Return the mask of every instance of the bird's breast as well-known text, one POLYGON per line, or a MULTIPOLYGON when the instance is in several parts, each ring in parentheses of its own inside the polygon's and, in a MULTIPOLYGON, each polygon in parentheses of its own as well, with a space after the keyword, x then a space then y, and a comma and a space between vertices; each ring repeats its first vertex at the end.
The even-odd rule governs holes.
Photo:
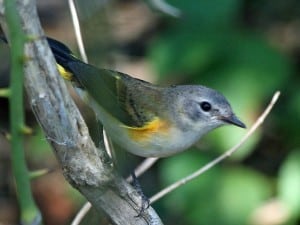
POLYGON ((189 135, 178 128, 168 121, 159 118, 155 118, 150 122, 141 127, 126 127, 128 138, 127 144, 123 145, 128 151, 140 156, 147 157, 163 157, 172 155, 182 151, 186 149, 192 145, 196 140, 193 136, 196 134, 191 134, 189 135))

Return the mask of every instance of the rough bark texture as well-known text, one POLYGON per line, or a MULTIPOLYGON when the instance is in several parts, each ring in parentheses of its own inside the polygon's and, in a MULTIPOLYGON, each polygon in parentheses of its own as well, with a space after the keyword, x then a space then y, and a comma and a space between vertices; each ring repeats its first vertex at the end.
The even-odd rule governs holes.
MULTIPOLYGON (((152 208, 147 209, 142 216, 136 217, 140 209, 141 199, 137 192, 122 178, 115 172, 106 156, 105 150, 96 148, 89 135, 88 130, 78 110, 70 97, 63 81, 58 74, 56 69, 54 60, 48 47, 37 15, 35 1, 31 0, 18 0, 18 9, 24 32, 32 40, 27 42, 25 48, 25 55, 27 59, 25 65, 25 87, 30 100, 31 105, 36 117, 44 131, 47 139, 51 144, 62 168, 65 177, 71 185, 80 191, 96 209, 103 211, 108 215, 113 224, 127 225, 162 224, 160 219, 152 208)), ((4 11, 3 0, 0 0, 0 19, 3 30, 7 31, 3 15, 4 11)))

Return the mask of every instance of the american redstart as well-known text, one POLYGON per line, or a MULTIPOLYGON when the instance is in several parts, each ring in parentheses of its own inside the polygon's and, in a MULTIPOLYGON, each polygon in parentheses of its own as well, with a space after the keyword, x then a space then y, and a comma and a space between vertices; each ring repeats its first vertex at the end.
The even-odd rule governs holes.
POLYGON ((83 62, 73 55, 69 48, 60 42, 50 38, 46 38, 58 65, 58 69, 62 77, 67 80, 72 81, 74 85, 85 93, 84 100, 91 106, 95 113, 97 118, 103 125, 110 138, 119 146, 136 155, 146 157, 163 157, 175 154, 189 148, 203 136, 212 130, 223 125, 232 124, 242 128, 247 127, 235 115, 229 103, 224 96, 215 90, 201 85, 175 85, 164 87, 152 84, 117 71, 96 68, 96 67, 83 62))

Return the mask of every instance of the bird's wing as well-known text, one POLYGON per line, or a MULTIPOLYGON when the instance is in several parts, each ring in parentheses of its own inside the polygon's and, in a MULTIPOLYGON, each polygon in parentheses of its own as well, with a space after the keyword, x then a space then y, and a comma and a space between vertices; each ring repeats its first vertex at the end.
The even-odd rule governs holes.
POLYGON ((127 111, 125 102, 123 100, 126 93, 127 89, 122 80, 118 75, 118 73, 107 70, 97 68, 90 65, 79 62, 70 62, 68 67, 72 68, 72 72, 79 84, 83 86, 83 87, 98 105, 114 117, 123 123, 129 126, 134 126, 136 125, 128 111, 127 111))
MULTIPOLYGON (((150 84, 146 82, 135 79, 125 74, 110 70, 95 68, 97 67, 85 63, 76 58, 67 46, 53 39, 48 38, 48 42, 51 49, 59 66, 59 70, 62 76, 66 79, 74 81, 79 85, 79 87, 87 91, 94 101, 107 112, 126 126, 131 127, 142 127, 150 122, 151 122, 152 117, 142 118, 138 118, 134 107, 135 99, 130 99, 129 92, 133 93, 133 95, 142 95, 145 93, 136 93, 133 89, 141 85, 150 84)), ((149 101, 139 97, 139 100, 144 101, 149 101)), ((143 102, 138 102, 138 104, 143 104, 143 102)))

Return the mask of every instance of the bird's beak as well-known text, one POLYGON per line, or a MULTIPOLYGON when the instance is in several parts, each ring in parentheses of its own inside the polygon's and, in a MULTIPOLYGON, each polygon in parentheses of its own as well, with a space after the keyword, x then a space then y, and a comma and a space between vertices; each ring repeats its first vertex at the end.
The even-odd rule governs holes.
POLYGON ((235 125, 242 128, 246 128, 246 125, 241 121, 233 114, 227 117, 222 117, 221 120, 229 124, 235 125))

